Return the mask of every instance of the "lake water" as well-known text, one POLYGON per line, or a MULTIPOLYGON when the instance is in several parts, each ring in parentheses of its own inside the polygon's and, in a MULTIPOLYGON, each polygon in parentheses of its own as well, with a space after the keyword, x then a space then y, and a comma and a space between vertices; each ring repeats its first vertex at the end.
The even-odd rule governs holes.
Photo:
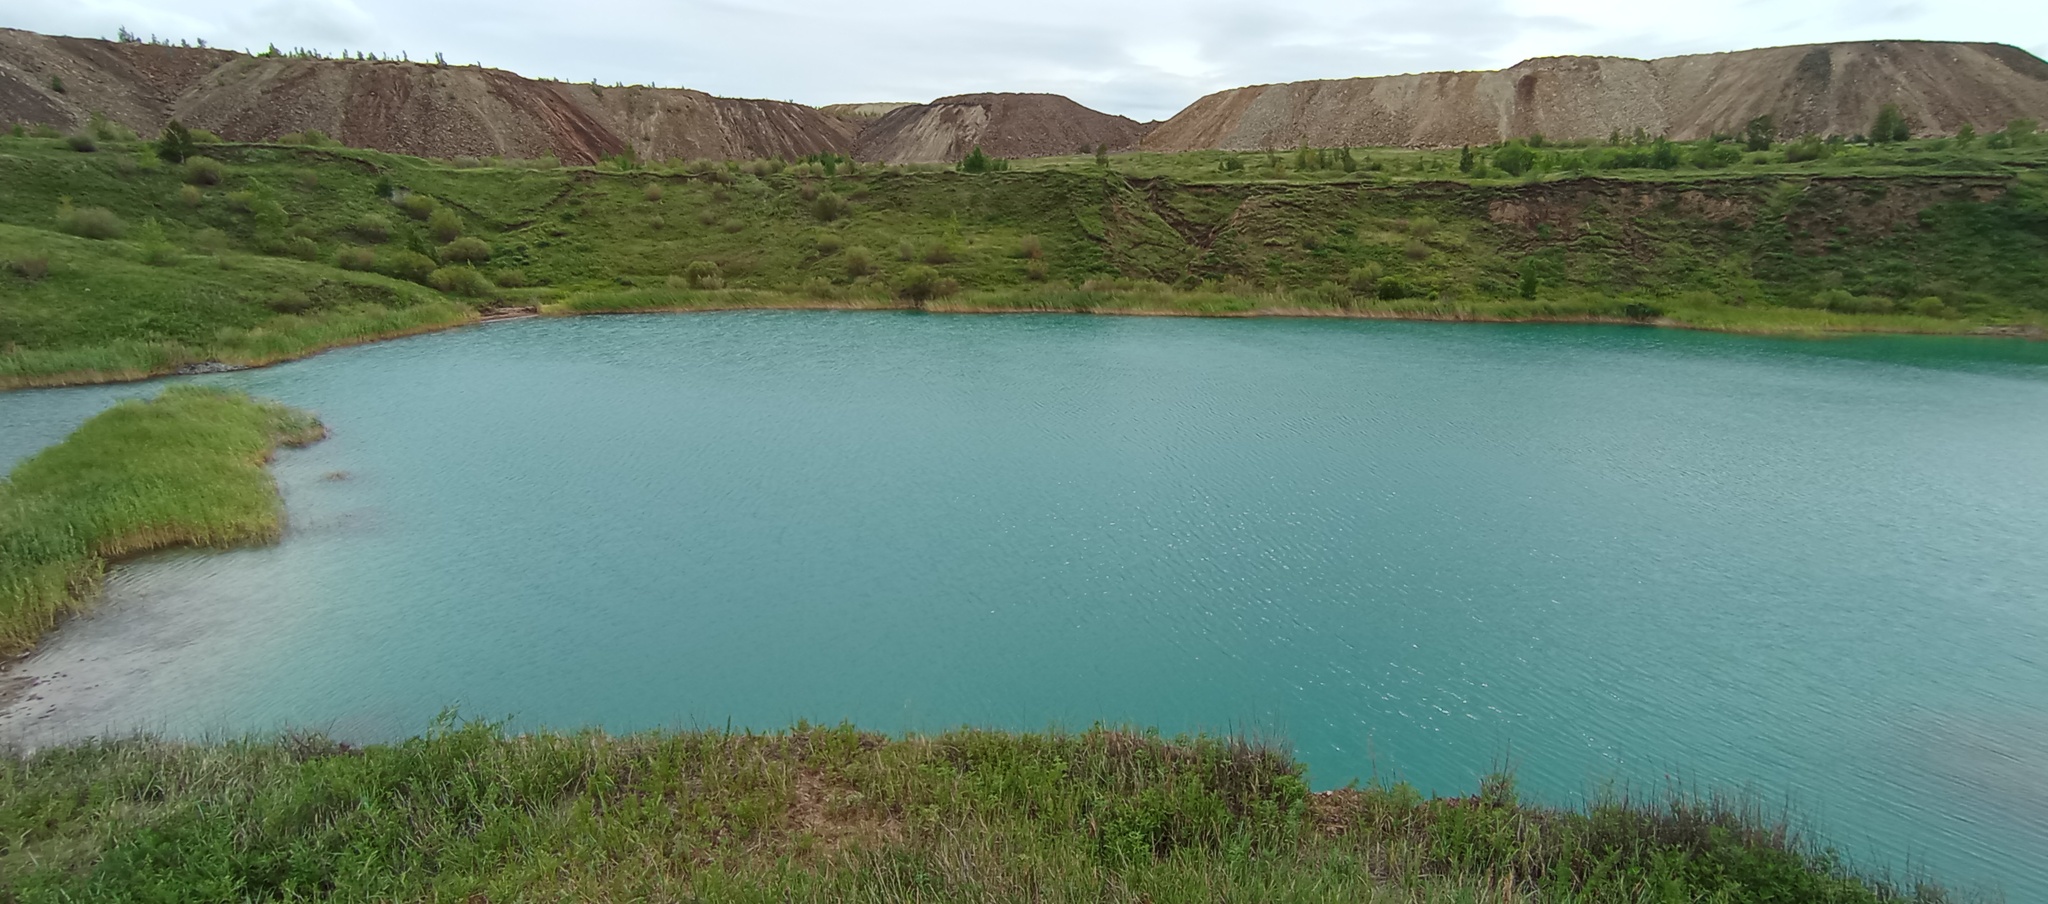
MULTIPOLYGON (((103 606, 61 629, 21 670, 43 682, 0 720, 0 736, 33 743, 137 728, 188 736, 311 726, 366 740, 417 732, 444 706, 529 727, 784 726, 799 718, 895 731, 979 725, 1026 729, 1108 722, 1277 734, 1295 746, 1319 788, 1379 775, 1454 794, 1509 758, 1528 792, 1567 802, 1610 781, 1748 788, 1770 803, 1787 801, 1859 860, 1930 867, 1949 880, 1998 882, 2015 901, 2048 899, 2048 349, 2036 343, 1898 338, 1805 342, 1626 328, 859 313, 741 313, 525 321, 331 353, 278 368, 202 378, 319 411, 333 438, 277 460, 292 525, 286 541, 267 549, 159 555, 116 570, 103 606)), ((117 398, 154 394, 150 384, 0 394, 0 463, 33 453, 117 398)))

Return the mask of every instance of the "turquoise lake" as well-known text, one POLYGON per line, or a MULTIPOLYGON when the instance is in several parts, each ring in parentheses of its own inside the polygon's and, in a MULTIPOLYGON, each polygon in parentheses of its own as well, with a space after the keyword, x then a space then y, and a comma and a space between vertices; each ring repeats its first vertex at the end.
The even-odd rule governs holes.
MULTIPOLYGON (((40 682, 0 718, 0 740, 35 743, 140 729, 193 737, 308 726, 363 740, 417 733, 444 707, 536 727, 785 726, 800 718, 891 731, 1126 723, 1283 737, 1322 789, 1376 776, 1464 794, 1497 762, 1512 762, 1526 794, 1569 803, 1612 783, 1742 789, 1791 808, 1858 862, 1927 869, 1952 884, 1995 883, 2015 902, 2048 899, 2048 344, 1899 337, 1803 342, 1619 327, 757 312, 522 321, 334 352, 275 368, 195 378, 317 410, 333 437, 277 459, 291 530, 273 548, 157 555, 117 568, 100 607, 58 630, 18 671, 40 682)), ((19 461, 118 399, 154 395, 159 383, 0 394, 0 462, 19 461)))

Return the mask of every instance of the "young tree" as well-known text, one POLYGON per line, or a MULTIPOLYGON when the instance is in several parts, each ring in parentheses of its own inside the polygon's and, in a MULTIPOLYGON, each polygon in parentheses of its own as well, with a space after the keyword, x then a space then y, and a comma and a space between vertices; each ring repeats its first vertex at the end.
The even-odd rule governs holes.
POLYGON ((156 152, 159 158, 166 162, 175 164, 180 163, 197 153, 196 143, 189 131, 182 123, 172 119, 165 127, 156 145, 156 152))
POLYGON ((1868 139, 1873 143, 1887 143, 1908 140, 1910 136, 1910 129, 1900 108, 1895 103, 1881 106, 1868 139))
POLYGON ((1109 163, 1109 156, 1107 151, 1106 144, 1098 143, 1095 148, 1094 154, 1095 162, 1098 166, 1107 166, 1109 163))
POLYGON ((1745 131, 1745 149, 1752 152, 1769 150, 1775 140, 1776 132, 1774 117, 1770 114, 1763 114, 1748 121, 1745 131))
POLYGON ((1976 140, 1977 134, 1973 124, 1969 123, 1964 123, 1958 130, 1956 137, 1957 143, 1961 146, 1967 148, 1976 140))
POLYGON ((1471 173, 1475 165, 1475 156, 1473 150, 1470 145, 1462 146, 1459 163, 1459 169, 1461 173, 1471 173))

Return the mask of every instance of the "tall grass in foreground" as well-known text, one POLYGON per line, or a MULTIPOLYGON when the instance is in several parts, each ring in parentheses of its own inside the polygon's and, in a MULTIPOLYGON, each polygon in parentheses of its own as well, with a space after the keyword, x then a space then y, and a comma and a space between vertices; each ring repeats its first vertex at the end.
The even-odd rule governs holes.
POLYGON ((896 740, 842 726, 766 734, 692 730, 613 737, 594 732, 508 736, 498 726, 442 719, 429 734, 393 745, 352 748, 315 735, 196 745, 141 739, 0 756, 0 900, 668 901, 1369 902, 1856 902, 1949 900, 1941 889, 1862 878, 1755 810, 1682 794, 1651 801, 1611 799, 1577 811, 1522 803, 1509 776, 1490 777, 1474 796, 1427 799, 1402 784, 1310 794, 1304 769, 1280 749, 1236 739, 1178 738, 1098 728, 1081 734, 963 731, 896 740))
POLYGON ((264 466, 277 445, 302 445, 325 435, 320 422, 307 414, 233 393, 198 387, 175 387, 148 402, 126 401, 92 418, 65 441, 20 464, 0 486, 0 656, 28 648, 67 609, 78 607, 95 591, 108 560, 177 545, 219 546, 273 540, 281 533, 282 503, 264 466))

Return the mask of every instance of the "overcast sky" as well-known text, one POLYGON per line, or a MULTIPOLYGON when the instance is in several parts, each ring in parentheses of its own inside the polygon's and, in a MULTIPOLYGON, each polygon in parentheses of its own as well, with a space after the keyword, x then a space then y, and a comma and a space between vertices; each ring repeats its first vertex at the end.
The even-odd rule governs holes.
POLYGON ((1602 54, 1648 57, 1810 42, 1902 38, 2007 42, 2048 57, 2048 16, 2036 0, 1728 0, 1709 4, 1612 0, 1534 3, 1499 0, 1276 0, 1262 4, 1231 0, 1055 0, 1014 4, 929 0, 814 4, 759 0, 625 0, 609 3, 539 0, 6 0, 0 25, 53 33, 111 37, 122 24, 142 35, 206 39, 217 47, 261 49, 267 44, 410 54, 415 61, 443 51, 451 63, 480 62, 531 76, 691 87, 726 96, 774 98, 809 103, 927 100, 948 94, 990 90, 1059 92, 1095 108, 1142 119, 1165 118, 1209 91, 1249 84, 1453 69, 1500 68, 1535 55, 1602 54))

